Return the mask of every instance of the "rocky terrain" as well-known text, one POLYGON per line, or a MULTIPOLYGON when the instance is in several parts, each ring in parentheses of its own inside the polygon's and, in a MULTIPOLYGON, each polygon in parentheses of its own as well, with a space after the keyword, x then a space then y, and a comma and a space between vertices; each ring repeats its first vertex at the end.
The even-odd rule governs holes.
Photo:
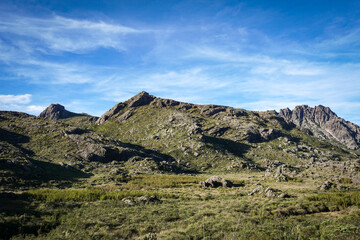
POLYGON ((360 127, 337 116, 330 108, 326 107, 320 105, 313 108, 306 105, 301 105, 303 106, 298 106, 292 111, 288 109, 284 109, 280 110, 279 116, 285 119, 286 122, 295 124, 297 127, 311 135, 313 135, 320 139, 330 139, 342 144, 351 149, 358 149, 360 144, 360 127))
MULTIPOLYGON (((0 112, 0 201, 8 208, 10 199, 18 199, 16 204, 35 204, 40 215, 33 214, 32 209, 24 208, 18 213, 2 211, 0 228, 4 233, 3 238, 7 239, 25 234, 31 239, 37 236, 58 239, 71 227, 66 225, 69 219, 76 218, 62 212, 63 220, 57 217, 46 221, 45 216, 71 208, 72 201, 95 201, 88 213, 101 210, 94 206, 100 201, 121 199, 120 203, 103 202, 109 209, 103 209, 105 216, 110 209, 121 209, 126 212, 131 210, 123 206, 140 210, 143 205, 162 213, 161 204, 172 210, 167 223, 162 222, 163 226, 174 227, 177 221, 181 221, 184 229, 173 230, 171 239, 186 239, 186 234, 195 239, 204 238, 203 233, 192 232, 191 227, 183 222, 190 221, 191 216, 181 216, 173 206, 177 205, 186 210, 186 214, 193 212, 200 201, 211 201, 208 207, 212 209, 216 201, 222 201, 229 206, 228 218, 241 228, 247 229, 246 225, 238 225, 235 214, 238 210, 249 221, 259 221, 265 229, 266 223, 249 216, 263 216, 265 220, 274 221, 275 216, 286 218, 294 216, 344 210, 343 214, 347 217, 349 209, 328 199, 335 197, 342 199, 358 199, 360 179, 360 127, 339 117, 326 106, 297 106, 294 110, 283 109, 278 113, 274 111, 257 112, 216 105, 200 105, 159 98, 142 92, 126 101, 119 103, 99 117, 69 112, 62 105, 52 104, 37 117, 23 113, 6 111, 0 112), (28 228, 19 219, 26 213, 40 223, 28 228), (44 201, 52 204, 48 213, 41 208, 44 201), (64 202, 66 206, 56 206, 56 201, 64 202), (237 200, 243 201, 245 205, 239 208, 237 200), (314 195, 319 191, 330 195, 314 195), (276 205, 267 205, 269 198, 276 205), (184 238, 175 232, 186 233, 184 238), (289 210, 293 204, 298 209, 289 210)), ((135 224, 133 230, 117 232, 120 239, 147 237, 142 239, 168 238, 162 227, 140 229, 135 220, 127 219, 131 224, 135 224)), ((291 236, 301 239, 315 236, 304 234, 308 219, 304 219, 302 237, 293 232, 287 232, 291 236)), ((237 235, 238 229, 233 228, 221 230, 242 239, 242 235, 237 235)), ((81 235, 82 240, 96 238, 96 231, 107 232, 97 229, 92 236, 81 235)), ((215 228, 209 227, 218 239, 222 239, 215 228)), ((356 207, 360 202, 352 201, 345 206, 356 207)), ((354 227, 358 226, 360 217, 356 212, 354 227)), ((83 230, 77 230, 68 237, 74 238, 83 230)), ((151 214, 147 211, 138 214, 146 218, 151 214)), ((117 237, 103 233, 104 239, 117 237)), ((92 230, 96 226, 87 223, 92 230)), ((272 239, 282 239, 280 235, 272 239)))

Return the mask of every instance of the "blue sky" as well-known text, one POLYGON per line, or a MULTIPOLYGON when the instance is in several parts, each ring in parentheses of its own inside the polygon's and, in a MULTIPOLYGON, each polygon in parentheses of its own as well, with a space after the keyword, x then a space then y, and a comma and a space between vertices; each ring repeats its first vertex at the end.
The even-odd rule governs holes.
POLYGON ((359 125, 360 119, 360 1, 333 1, 329 0, 275 1, 168 1, 91 1, 34 1, 0 1, 0 109, 21 111, 37 114, 51 103, 60 103, 73 112, 84 112, 99 116, 119 101, 123 101, 143 90, 160 97, 201 104, 218 104, 254 110, 278 109, 304 104, 313 106, 321 104, 329 107, 340 116, 359 125))

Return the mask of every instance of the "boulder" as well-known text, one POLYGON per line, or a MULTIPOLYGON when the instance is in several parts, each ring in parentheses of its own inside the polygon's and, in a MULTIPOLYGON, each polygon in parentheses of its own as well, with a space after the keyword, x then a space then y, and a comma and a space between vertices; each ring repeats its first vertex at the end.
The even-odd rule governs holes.
POLYGON ((223 187, 232 187, 233 185, 234 184, 230 181, 220 177, 221 176, 212 176, 204 181, 199 183, 202 187, 212 187, 214 188, 222 186, 223 187))

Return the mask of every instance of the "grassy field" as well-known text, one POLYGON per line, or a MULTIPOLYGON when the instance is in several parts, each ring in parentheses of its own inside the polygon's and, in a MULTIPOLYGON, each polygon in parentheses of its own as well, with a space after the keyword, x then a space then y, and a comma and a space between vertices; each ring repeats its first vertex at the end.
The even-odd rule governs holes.
POLYGON ((120 185, 105 185, 94 188, 74 189, 34 189, 1 196, 0 229, 2 239, 359 239, 360 231, 360 190, 353 187, 346 191, 331 191, 321 192, 316 189, 316 182, 293 182, 278 183, 269 180, 264 181, 261 174, 244 173, 221 175, 237 184, 232 188, 200 188, 197 183, 210 175, 139 175, 120 185), (248 195, 260 183, 265 187, 271 187, 287 194, 288 198, 267 197, 262 194, 248 195), (155 196, 161 201, 139 201, 140 196, 155 196), (133 204, 127 203, 124 199, 131 200, 133 204))

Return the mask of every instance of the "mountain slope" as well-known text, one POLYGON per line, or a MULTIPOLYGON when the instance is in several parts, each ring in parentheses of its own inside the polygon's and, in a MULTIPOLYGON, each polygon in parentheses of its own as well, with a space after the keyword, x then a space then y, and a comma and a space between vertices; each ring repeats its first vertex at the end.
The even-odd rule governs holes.
MULTIPOLYGON (((272 162, 277 162, 281 165, 297 166, 292 175, 302 172, 312 172, 307 168, 317 168, 322 172, 327 171, 334 172, 337 168, 337 161, 348 161, 350 172, 357 168, 351 162, 358 156, 350 153, 348 149, 335 145, 327 138, 319 139, 296 127, 282 113, 278 115, 275 111, 262 112, 248 111, 224 106, 212 105, 199 105, 180 102, 168 99, 157 98, 143 92, 125 102, 116 105, 97 120, 96 131, 100 132, 105 135, 120 139, 127 142, 158 150, 171 156, 184 165, 198 171, 226 170, 237 171, 244 169, 250 169, 259 171, 268 169, 272 162), (333 170, 321 168, 324 161, 336 165, 333 170), (141 104, 132 104, 135 102, 141 102, 141 104)), ((328 111, 324 108, 324 114, 328 111)), ((325 124, 328 119, 324 118, 325 124)))
MULTIPOLYGON (((311 108, 303 106, 303 110, 282 110, 279 115, 275 111, 258 112, 215 105, 198 105, 154 97, 143 91, 127 101, 117 104, 99 118, 83 115, 69 115, 65 118, 58 118, 65 109, 61 107, 58 115, 52 104, 44 116, 51 119, 13 112, 0 112, 1 181, 5 185, 28 184, 45 184, 55 180, 62 184, 75 184, 79 181, 94 182, 110 182, 130 175, 144 173, 215 172, 262 171, 268 177, 285 176, 295 178, 321 176, 325 178, 357 177, 359 166, 359 150, 354 151, 339 144, 334 144, 334 139, 322 132, 330 126, 342 124, 357 133, 359 127, 337 117, 330 109, 322 107, 311 108), (56 115, 56 120, 50 120, 56 115)), ((343 141, 355 150, 356 136, 354 142, 343 141)), ((338 140, 346 139, 347 134, 339 135, 338 140)), ((335 130, 330 136, 337 134, 335 130)))

